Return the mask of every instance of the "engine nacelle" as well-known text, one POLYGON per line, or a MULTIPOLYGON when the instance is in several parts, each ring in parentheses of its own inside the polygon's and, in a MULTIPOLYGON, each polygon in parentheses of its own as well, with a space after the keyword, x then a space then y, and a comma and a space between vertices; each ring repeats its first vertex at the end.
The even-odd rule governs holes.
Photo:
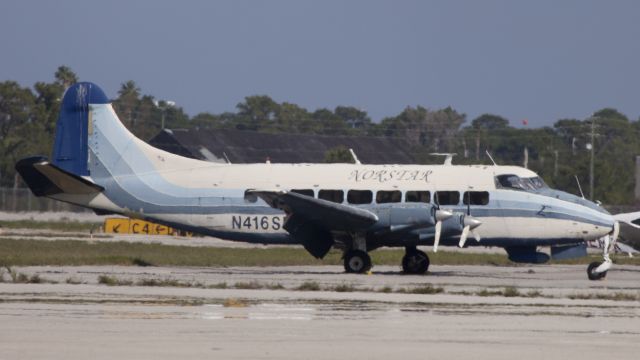
POLYGON ((375 212, 379 219, 375 226, 381 230, 394 231, 394 229, 411 229, 431 226, 435 225, 435 207, 428 205, 426 206, 422 205, 420 206, 388 207, 372 210, 375 212))

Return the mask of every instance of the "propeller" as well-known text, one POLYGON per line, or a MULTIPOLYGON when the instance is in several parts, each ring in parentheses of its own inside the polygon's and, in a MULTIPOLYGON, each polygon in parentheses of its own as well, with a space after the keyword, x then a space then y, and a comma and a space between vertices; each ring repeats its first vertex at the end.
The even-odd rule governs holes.
POLYGON ((447 210, 442 210, 438 209, 435 216, 436 220, 435 231, 435 235, 433 249, 434 253, 437 252, 438 247, 441 235, 442 227, 442 222, 447 219, 454 215, 453 214, 452 212, 447 210))
POLYGON ((471 232, 476 240, 480 242, 480 236, 476 232, 472 231, 483 223, 482 222, 470 216, 464 216, 462 223, 464 226, 462 233, 460 237, 459 246, 460 248, 464 247, 469 234, 471 232))
POLYGON ((447 210, 442 210, 441 211, 437 192, 434 192, 434 201, 436 205, 435 218, 436 222, 435 227, 435 233, 433 249, 434 253, 438 252, 437 251, 441 235, 442 227, 442 222, 447 219, 454 215, 452 212, 447 210))
POLYGON ((467 198, 467 214, 463 218, 462 222, 463 228, 458 246, 461 248, 465 246, 470 231, 478 243, 481 239, 479 233, 472 231, 483 223, 482 222, 472 217, 470 213, 470 196, 471 196, 469 191, 466 192, 467 198))

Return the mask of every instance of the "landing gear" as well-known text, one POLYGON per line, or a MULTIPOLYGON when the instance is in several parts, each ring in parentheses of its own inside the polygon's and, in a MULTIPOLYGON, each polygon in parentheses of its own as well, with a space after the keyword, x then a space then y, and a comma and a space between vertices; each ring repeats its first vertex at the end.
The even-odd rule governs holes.
POLYGON ((422 274, 427 272, 430 262, 427 254, 419 250, 415 248, 406 248, 406 252, 402 260, 402 266, 404 273, 411 274, 422 274))
POLYGON ((598 273, 595 270, 599 267, 605 263, 603 262, 593 262, 591 263, 590 263, 587 269, 587 273, 589 280, 600 280, 605 278, 607 273, 607 271, 605 271, 598 273))
POLYGON ((371 259, 367 252, 360 250, 350 250, 345 253, 344 258, 344 268, 347 273, 364 273, 370 270, 372 266, 371 259))
POLYGON ((609 253, 615 249, 615 246, 619 232, 619 223, 616 221, 614 224, 612 232, 604 237, 603 254, 603 262, 593 262, 589 265, 587 269, 587 273, 589 280, 600 280, 605 278, 608 270, 612 267, 612 261, 609 255, 609 253))

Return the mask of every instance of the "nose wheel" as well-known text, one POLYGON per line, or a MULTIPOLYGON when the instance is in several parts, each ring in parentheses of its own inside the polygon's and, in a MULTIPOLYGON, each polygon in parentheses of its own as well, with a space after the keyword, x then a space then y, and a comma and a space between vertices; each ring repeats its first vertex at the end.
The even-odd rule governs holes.
POLYGON ((589 280, 600 280, 605 278, 607 273, 607 271, 597 272, 596 269, 597 269, 602 265, 606 263, 602 262, 593 262, 591 263, 590 263, 587 269, 587 273, 589 280))
POLYGON ((364 273, 370 270, 372 266, 371 259, 367 252, 360 250, 350 250, 345 253, 344 258, 344 268, 347 273, 364 273))
POLYGON ((406 248, 406 252, 402 260, 402 264, 403 272, 407 274, 422 274, 427 272, 430 262, 428 255, 426 253, 415 248, 406 248))
POLYGON ((593 262, 589 265, 587 269, 587 273, 589 280, 601 280, 605 278, 608 270, 612 267, 612 261, 609 254, 614 251, 616 242, 619 234, 619 224, 616 220, 611 233, 604 236, 603 255, 603 262, 593 262))

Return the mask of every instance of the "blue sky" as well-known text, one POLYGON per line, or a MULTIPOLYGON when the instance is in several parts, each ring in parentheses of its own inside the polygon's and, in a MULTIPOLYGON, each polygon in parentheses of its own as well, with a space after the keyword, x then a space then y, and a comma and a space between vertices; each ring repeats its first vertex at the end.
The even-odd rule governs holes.
POLYGON ((189 113, 235 111, 235 105, 248 95, 266 94, 280 102, 292 102, 310 109, 350 105, 367 110, 375 122, 400 112, 405 107, 419 105, 434 109, 450 106, 468 115, 469 120, 487 112, 503 115, 516 125, 526 118, 533 127, 551 124, 561 118, 584 118, 602 107, 615 107, 636 121, 640 115, 640 1, 509 1, 505 0, 391 1, 301 1, 120 1, 25 1, 4 1, 0 7, 0 81, 15 80, 25 85, 52 80, 57 65, 69 65, 83 80, 95 82, 114 98, 122 82, 133 78, 145 93, 175 101, 189 113))

